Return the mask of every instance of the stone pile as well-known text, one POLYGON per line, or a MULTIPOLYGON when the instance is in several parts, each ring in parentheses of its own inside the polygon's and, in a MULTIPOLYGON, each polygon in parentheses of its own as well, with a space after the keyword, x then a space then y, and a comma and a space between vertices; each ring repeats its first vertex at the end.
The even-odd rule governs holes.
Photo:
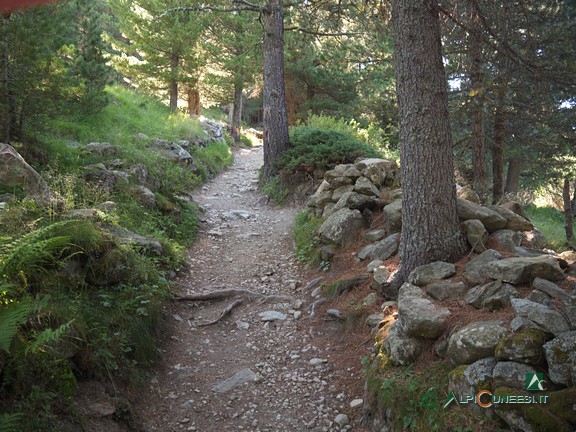
POLYGON ((568 252, 559 255, 552 251, 542 249, 544 238, 527 218, 517 203, 482 206, 471 188, 460 188, 458 192, 457 209, 463 233, 468 242, 472 257, 458 274, 453 263, 436 262, 415 268, 397 294, 385 291, 391 276, 384 262, 397 253, 402 225, 402 206, 400 189, 393 189, 398 179, 396 166, 389 161, 371 159, 370 164, 340 165, 326 173, 324 181, 308 203, 312 211, 325 219, 318 232, 318 237, 324 248, 334 248, 349 244, 356 240, 376 211, 381 210, 385 227, 364 232, 364 245, 356 255, 357 260, 366 262, 374 290, 397 301, 397 320, 387 320, 382 332, 381 349, 395 365, 406 366, 416 361, 423 352, 433 348, 439 357, 447 358, 455 367, 450 376, 450 392, 475 395, 482 389, 501 395, 526 393, 526 376, 543 373, 550 405, 533 407, 532 415, 520 405, 500 405, 493 410, 514 430, 574 430, 576 422, 576 319, 576 284, 563 282, 567 274, 576 275, 575 254, 568 252), (471 322, 448 326, 454 307, 487 311, 471 322), (492 319, 490 313, 502 310, 503 319, 492 319), (375 177, 366 171, 368 166, 379 168, 375 177))

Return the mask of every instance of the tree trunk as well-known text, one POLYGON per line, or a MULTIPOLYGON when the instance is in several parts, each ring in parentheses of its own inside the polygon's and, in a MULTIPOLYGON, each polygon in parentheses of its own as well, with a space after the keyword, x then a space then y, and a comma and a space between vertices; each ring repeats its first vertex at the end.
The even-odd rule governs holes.
POLYGON ((447 84, 442 59, 439 19, 435 0, 395 0, 393 8, 393 27, 395 34, 396 80, 400 125, 402 196, 402 228, 400 250, 400 278, 405 279, 415 267, 438 260, 455 260, 462 256, 466 249, 457 214, 451 130, 448 111, 447 84))
POLYGON ((575 214, 576 214, 576 180, 574 183, 574 194, 571 203, 572 212, 575 214))
POLYGON ((234 86, 234 100, 232 117, 231 130, 231 136, 233 143, 235 146, 240 144, 241 132, 242 107, 243 101, 243 83, 241 80, 237 80, 234 86))
POLYGON ((15 109, 13 99, 11 95, 9 75, 9 38, 8 33, 9 19, 10 15, 7 14, 2 17, 2 30, 5 35, 2 42, 2 46, 3 50, 2 55, 2 92, 4 97, 2 103, 5 105, 0 113, 4 120, 2 125, 3 129, 3 133, 1 137, 4 143, 10 143, 13 117, 13 113, 15 109))
POLYGON ((267 181, 271 177, 275 162, 282 153, 289 148, 288 120, 287 116, 284 74, 284 51, 283 0, 268 0, 262 14, 262 22, 264 29, 263 56, 263 67, 264 71, 263 82, 263 108, 264 120, 263 143, 264 151, 263 182, 267 181))
POLYGON ((201 111, 200 94, 196 84, 188 86, 187 90, 187 94, 188 112, 190 116, 199 116, 201 111))
POLYGON ((499 63, 499 73, 496 84, 496 108, 494 122, 494 136, 492 149, 493 177, 493 203, 497 204, 502 197, 504 189, 504 149, 506 129, 506 110, 505 106, 506 102, 507 86, 507 65, 502 57, 499 63))
POLYGON ((482 202, 486 202, 488 194, 488 178, 486 158, 484 123, 484 74, 482 68, 483 64, 482 51, 482 29, 478 12, 476 8, 472 7, 470 14, 470 25, 471 29, 469 37, 468 49, 470 60, 471 102, 470 120, 471 122, 471 141, 473 173, 473 189, 477 192, 480 197, 482 202))
POLYGON ((570 181, 567 177, 565 180, 564 178, 563 192, 562 194, 563 198, 563 202, 565 218, 565 229, 567 241, 570 242, 574 239, 574 233, 573 229, 574 219, 574 214, 572 208, 572 204, 570 198, 570 181))
POLYGON ((170 58, 171 77, 169 83, 169 103, 170 111, 175 112, 178 110, 178 82, 177 78, 178 74, 178 70, 180 59, 178 53, 173 53, 170 58))
POLYGON ((511 157, 508 161, 508 170, 506 180, 505 193, 510 194, 516 196, 519 190, 519 181, 521 169, 521 159, 517 157, 511 157))

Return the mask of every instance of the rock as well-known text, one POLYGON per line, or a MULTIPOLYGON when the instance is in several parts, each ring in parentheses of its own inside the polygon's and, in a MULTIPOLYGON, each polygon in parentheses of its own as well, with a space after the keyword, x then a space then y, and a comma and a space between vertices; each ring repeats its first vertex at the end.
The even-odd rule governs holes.
POLYGON ((326 359, 317 358, 313 358, 309 360, 309 364, 312 366, 318 366, 324 364, 325 364, 329 361, 326 359))
POLYGON ((171 161, 178 162, 182 162, 188 164, 193 164, 193 159, 189 152, 176 143, 163 140, 159 139, 154 139, 148 144, 153 148, 164 158, 171 161))
POLYGON ((380 193, 379 189, 368 179, 362 176, 356 180, 354 187, 354 191, 361 194, 371 196, 379 197, 380 193))
POLYGON ((551 302, 551 297, 545 293, 541 291, 537 290, 532 290, 526 298, 528 300, 545 305, 545 306, 549 306, 551 302))
POLYGON ((106 168, 102 163, 98 164, 89 165, 84 167, 85 172, 82 176, 86 181, 97 184, 100 187, 105 190, 110 191, 120 182, 128 183, 129 179, 129 174, 122 171, 108 170, 106 168))
POLYGON ((110 224, 106 224, 103 228, 119 240, 118 241, 122 244, 130 244, 135 245, 152 254, 161 255, 163 251, 163 247, 159 241, 142 236, 132 232, 120 226, 110 224))
POLYGON ((374 272, 374 280, 377 284, 382 285, 387 282, 388 278, 389 278, 390 274, 387 268, 383 266, 379 266, 381 267, 376 268, 374 272))
POLYGON ((502 327, 503 321, 489 320, 470 323, 452 334, 449 339, 448 351, 448 355, 453 363, 460 364, 469 364, 486 357, 493 357, 495 349, 500 340, 508 334, 508 330, 502 327))
POLYGON ((541 249, 547 244, 547 240, 543 233, 536 228, 535 227, 532 231, 524 232, 524 240, 527 246, 531 248, 541 249))
POLYGON ((401 231, 402 221, 402 203, 401 199, 397 199, 383 208, 383 212, 385 220, 385 226, 388 233, 397 233, 401 231))
POLYGON ((534 365, 540 365, 544 363, 545 359, 543 346, 549 338, 546 332, 538 329, 527 329, 510 334, 503 338, 498 344, 495 351, 495 356, 498 361, 508 361, 519 362, 534 365))
POLYGON ((387 233, 385 229, 376 229, 374 230, 370 230, 365 233, 364 232, 363 239, 369 242, 375 242, 379 240, 381 240, 385 237, 387 233))
POLYGON ((467 241, 472 248, 475 252, 480 253, 485 250, 485 244, 488 238, 488 233, 485 228, 481 221, 477 219, 471 219, 463 222, 462 224, 467 241))
POLYGON ((536 289, 541 291, 547 294, 551 297, 558 299, 564 302, 568 300, 569 296, 564 290, 557 285, 545 279, 539 278, 541 277, 536 277, 532 282, 532 286, 536 289))
POLYGON ((336 203, 334 207, 334 212, 344 208, 350 209, 354 209, 363 210, 370 207, 374 206, 376 202, 376 198, 370 196, 364 195, 354 192, 345 192, 342 196, 336 203))
POLYGON ((455 266, 452 264, 440 261, 437 261, 432 263, 420 266, 414 269, 408 276, 408 280, 411 284, 420 286, 425 285, 435 280, 448 278, 456 273, 455 266))
POLYGON ((355 409, 362 407, 364 400, 362 399, 355 399, 350 402, 350 408, 354 410, 355 409))
POLYGON ((450 311, 446 308, 435 305, 429 300, 424 292, 416 286, 406 283, 399 289, 398 302, 398 308, 399 320, 404 333, 409 336, 433 339, 441 335, 444 329, 444 325, 446 318, 450 315, 450 311))
POLYGON ((558 336, 570 330, 570 326, 568 322, 561 313, 542 305, 539 305, 540 307, 535 308, 530 311, 527 316, 528 319, 537 324, 549 332, 556 336, 558 336))
POLYGON ((517 317, 527 317, 530 312, 535 308, 542 307, 546 307, 541 304, 525 299, 517 298, 511 300, 511 304, 517 317))
POLYGON ((92 154, 96 154, 101 156, 108 155, 114 155, 117 151, 117 147, 112 145, 111 143, 105 142, 99 143, 101 142, 91 142, 84 147, 85 151, 92 154))
POLYGON ((338 319, 343 320, 345 319, 345 314, 342 312, 336 309, 328 309, 326 312, 327 315, 338 319))
POLYGON ((511 211, 518 215, 524 219, 528 219, 528 218, 523 209, 521 205, 517 202, 513 201, 510 201, 499 205, 500 208, 503 208, 511 211))
POLYGON ((384 239, 366 246, 360 251, 357 255, 359 259, 363 260, 367 258, 371 260, 379 260, 384 261, 397 252, 399 246, 399 242, 400 234, 396 233, 389 236, 384 239))
POLYGON ((383 261, 379 260, 372 260, 367 266, 367 272, 370 273, 374 273, 376 269, 384 264, 383 261))
POLYGON ((332 245, 324 245, 322 246, 321 246, 319 251, 320 253, 320 257, 322 261, 329 261, 336 255, 337 251, 336 247, 332 245))
POLYGON ((335 417, 334 422, 336 423, 340 426, 344 426, 349 424, 349 419, 347 415, 345 414, 339 414, 335 417))
POLYGON ((250 368, 246 368, 241 370, 231 377, 219 383, 210 389, 213 391, 219 393, 224 393, 232 389, 248 382, 256 380, 258 376, 250 368))
POLYGON ((271 311, 266 311, 259 313, 261 320, 267 322, 265 321, 285 320, 287 317, 287 315, 283 313, 278 311, 270 310, 271 311))
POLYGON ((497 279, 514 284, 518 284, 530 282, 535 278, 539 277, 550 280, 560 280, 564 278, 564 274, 555 258, 551 256, 540 256, 536 257, 518 257, 510 258, 488 263, 482 267, 482 273, 487 276, 493 279, 497 279))
POLYGON ((524 390, 526 387, 526 375, 529 373, 533 374, 541 371, 525 363, 519 363, 511 361, 505 361, 503 362, 498 362, 493 369, 493 382, 495 387, 504 387, 520 389, 524 390))
POLYGON ((461 365, 454 369, 448 374, 449 380, 448 389, 458 395, 472 394, 476 394, 483 389, 490 389, 493 370, 496 364, 496 360, 491 357, 487 357, 476 361, 469 365, 461 365))
POLYGON ((373 328, 373 327, 377 327, 386 317, 387 316, 383 313, 373 313, 368 316, 365 321, 367 326, 373 328))
POLYGON ((395 161, 390 159, 367 158, 360 161, 355 164, 355 168, 358 170, 376 186, 379 187, 387 185, 391 185, 397 180, 398 174, 398 167, 395 161))
POLYGON ((332 194, 331 200, 335 203, 339 201, 342 196, 346 193, 355 191, 354 190, 354 186, 352 185, 348 185, 346 186, 342 186, 335 189, 332 194))
POLYGON ((500 247, 502 249, 507 251, 514 252, 516 247, 520 246, 522 240, 522 236, 518 232, 505 229, 495 231, 491 234, 490 234, 489 238, 496 242, 500 247))
POLYGON ((326 189, 324 190, 316 193, 310 197, 310 203, 311 203, 315 206, 320 208, 324 208, 327 204, 332 202, 332 197, 333 193, 332 190, 326 189))
POLYGON ((507 222, 504 229, 515 231, 530 231, 534 229, 534 225, 528 220, 524 217, 505 207, 497 205, 493 205, 488 207, 503 217, 506 218, 507 222))
POLYGON ((494 250, 490 249, 483 252, 468 262, 465 267, 465 272, 476 272, 480 273, 485 265, 491 262, 497 261, 501 259, 502 255, 498 252, 494 250))
POLYGON ((570 265, 576 263, 576 251, 570 250, 566 250, 568 251, 564 251, 557 255, 562 259, 564 260, 570 265))
POLYGON ((140 185, 134 189, 137 198, 140 203, 149 208, 154 208, 156 205, 156 198, 154 194, 151 190, 144 186, 140 185))
POLYGON ((464 186, 457 189, 457 198, 466 200, 476 204, 481 204, 480 199, 478 195, 472 188, 468 186, 464 186))
POLYGON ((318 234, 321 240, 326 243, 332 243, 343 246, 350 243, 353 241, 358 230, 362 228, 364 224, 364 220, 359 210, 352 210, 345 208, 339 210, 326 219, 319 229, 318 234))
POLYGON ((510 305, 510 297, 518 297, 519 295, 515 288, 508 284, 504 284, 500 281, 495 281, 490 283, 473 288, 469 290, 465 297, 465 302, 478 309, 485 308, 493 311, 498 310, 510 305))
POLYGON ((539 326, 526 318, 522 317, 516 317, 511 321, 510 325, 510 329, 514 332, 516 332, 533 329, 541 330, 543 331, 543 329, 539 326))
POLYGON ((459 218, 463 221, 473 219, 477 219, 481 221, 489 233, 503 228, 507 225, 507 220, 494 211, 482 206, 463 199, 457 199, 457 210, 459 218))
POLYGON ((47 184, 43 179, 23 158, 11 145, 0 143, 0 183, 3 187, 12 189, 21 188, 30 198, 43 204, 50 203, 50 190, 47 184))
POLYGON ((362 274, 357 276, 349 278, 339 280, 334 283, 334 291, 336 295, 340 295, 349 291, 365 282, 369 279, 369 274, 362 274))
POLYGON ((570 331, 548 342, 543 345, 548 366, 550 378, 554 383, 567 386, 572 386, 576 385, 574 373, 576 366, 576 331, 570 331))
POLYGON ((573 290, 569 297, 568 301, 565 304, 565 309, 566 315, 570 322, 573 329, 575 329, 576 327, 576 290, 573 290))
POLYGON ((390 326, 387 336, 383 343, 383 349, 388 355, 392 364, 399 366, 405 366, 415 361, 423 351, 425 345, 423 339, 408 336, 403 333, 400 325, 397 322, 390 326))
POLYGON ((436 300, 440 301, 457 299, 458 298, 464 297, 464 296, 468 290, 468 288, 465 283, 461 282, 452 282, 449 280, 444 281, 440 282, 426 285, 426 293, 436 300))
POLYGON ((65 213, 65 218, 76 219, 83 219, 97 221, 101 219, 102 214, 100 210, 95 208, 88 208, 84 209, 76 209, 70 210, 65 213))
POLYGON ((362 304, 363 306, 368 307, 375 305, 378 299, 378 295, 377 294, 372 292, 373 293, 370 293, 363 299, 362 304))

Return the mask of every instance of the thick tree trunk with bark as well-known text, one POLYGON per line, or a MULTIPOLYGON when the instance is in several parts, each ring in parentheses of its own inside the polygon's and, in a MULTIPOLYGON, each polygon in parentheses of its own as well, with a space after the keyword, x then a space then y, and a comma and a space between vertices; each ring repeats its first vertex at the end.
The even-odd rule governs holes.
POLYGON ((173 53, 170 58, 171 77, 169 83, 169 107, 172 112, 176 112, 178 108, 178 88, 177 73, 179 65, 180 59, 178 53, 173 53))
POLYGON ((516 196, 519 190, 519 182, 521 170, 521 159, 518 157, 511 157, 508 161, 508 168, 506 180, 505 193, 510 194, 516 196))
POLYGON ((494 122, 494 134, 492 150, 493 178, 493 203, 497 204, 502 197, 504 189, 504 150, 506 130, 506 107, 507 79, 505 78, 506 72, 501 69, 506 67, 501 60, 499 75, 497 79, 496 100, 496 108, 494 122))
POLYGON ((264 29, 263 56, 263 67, 264 71, 263 84, 263 99, 264 123, 263 140, 264 154, 263 181, 267 181, 271 176, 274 163, 282 153, 289 148, 288 118, 287 116, 284 75, 284 47, 283 0, 268 0, 266 6, 262 12, 262 22, 264 29))
POLYGON ((400 125, 402 193, 402 227, 400 251, 401 276, 404 280, 415 267, 438 260, 456 260, 465 253, 466 247, 461 231, 457 213, 451 131, 448 112, 447 85, 442 59, 439 19, 435 0, 395 0, 393 8, 393 26, 395 34, 396 78, 400 125))
POLYGON ((234 88, 234 102, 232 115, 231 130, 231 137, 234 145, 239 145, 241 136, 241 122, 242 116, 243 94, 243 82, 239 80, 235 83, 234 88))
POLYGON ((567 241, 570 242, 574 239, 574 232, 573 228, 574 220, 574 214, 572 209, 572 205, 570 197, 570 181, 567 177, 565 180, 564 178, 563 193, 563 202, 565 218, 565 229, 567 241))
POLYGON ((470 13, 470 31, 468 47, 470 62, 471 98, 470 112, 471 130, 472 135, 471 140, 473 172, 473 188, 478 194, 483 202, 486 202, 488 194, 488 180, 487 165, 485 155, 484 110, 484 80, 482 50, 482 28, 479 15, 476 8, 472 7, 470 13))

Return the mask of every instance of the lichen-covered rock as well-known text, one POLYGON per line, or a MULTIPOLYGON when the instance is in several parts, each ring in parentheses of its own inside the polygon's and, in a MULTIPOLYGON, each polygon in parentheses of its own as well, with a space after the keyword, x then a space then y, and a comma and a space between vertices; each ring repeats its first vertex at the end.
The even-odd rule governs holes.
POLYGON ((396 233, 389 236, 384 239, 366 246, 357 254, 358 258, 362 260, 366 259, 375 260, 379 260, 383 261, 387 259, 391 256, 395 254, 398 249, 399 243, 399 233, 396 233))
POLYGON ((534 229, 534 225, 524 217, 520 215, 508 208, 498 205, 489 206, 489 208, 505 218, 506 218, 507 222, 504 229, 515 231, 530 231, 534 229))
POLYGON ((354 185, 354 191, 358 193, 370 196, 374 196, 379 197, 380 195, 380 191, 370 180, 363 176, 360 176, 356 181, 354 185))
POLYGON ((480 273, 483 267, 489 263, 500 260, 503 257, 500 253, 492 249, 488 249, 468 262, 465 267, 465 272, 476 272, 480 273))
POLYGON ((530 257, 516 257, 504 259, 488 263, 482 267, 482 273, 488 277, 493 279, 516 284, 531 282, 534 278, 539 277, 550 280, 563 280, 564 274, 557 261, 554 257, 547 255, 546 256, 530 257))
POLYGON ((326 243, 331 243, 339 245, 345 245, 350 243, 353 241, 358 230, 362 228, 364 224, 364 220, 359 210, 353 210, 346 208, 344 208, 339 210, 326 219, 319 229, 318 234, 321 240, 326 243))
POLYGON ((363 235, 363 239, 370 242, 375 242, 381 240, 385 238, 387 233, 385 229, 374 229, 368 231, 363 235))
POLYGON ((491 381, 494 368, 496 364, 496 360, 492 357, 488 357, 476 361, 469 365, 461 365, 452 370, 448 375, 449 379, 448 389, 458 395, 471 394, 477 394, 480 390, 485 389, 490 390, 492 385, 491 381))
POLYGON ((455 299, 464 297, 464 296, 468 290, 468 288, 465 283, 461 282, 454 282, 448 280, 426 285, 426 293, 436 300, 441 301, 455 299))
POLYGON ((506 387, 520 389, 526 389, 526 373, 536 373, 541 371, 528 364, 510 361, 499 361, 495 366, 493 370, 493 382, 495 387, 506 387))
POLYGON ((477 219, 481 221, 489 233, 503 228, 507 225, 507 220, 494 211, 486 207, 461 199, 457 199, 457 210, 459 218, 463 221, 473 219, 477 219))
POLYGON ((373 207, 376 202, 376 197, 370 196, 365 195, 354 192, 346 192, 340 198, 334 207, 334 212, 344 208, 350 209, 354 209, 363 210, 366 208, 373 207))
POLYGON ((475 252, 480 253, 486 250, 485 245, 488 238, 488 233, 485 228, 481 221, 477 219, 470 219, 472 220, 467 220, 462 223, 467 241, 471 247, 475 252))
POLYGON ((337 188, 333 191, 332 196, 331 198, 334 203, 338 202, 342 196, 346 193, 351 192, 355 189, 353 185, 345 185, 347 186, 342 186, 337 188))
POLYGON ((387 336, 383 343, 383 349, 388 355, 392 364, 400 366, 405 366, 416 361, 422 352, 425 346, 425 342, 423 339, 414 337, 407 336, 402 330, 401 326, 396 322, 389 328, 387 336))
POLYGON ((525 299, 514 298, 510 301, 515 312, 516 317, 522 317, 527 319, 534 323, 539 327, 556 336, 557 336, 570 330, 570 326, 567 320, 559 312, 544 305, 525 299))
POLYGON ((402 203, 401 199, 397 199, 383 208, 383 212, 385 220, 385 225, 387 232, 392 233, 400 232, 402 224, 402 203))
POLYGON ((544 350, 549 369, 550 378, 554 383, 568 386, 572 386, 576 385, 574 381, 574 370, 576 367, 576 331, 571 331, 561 335, 543 345, 544 350))
POLYGON ((409 336, 431 339, 435 338, 441 335, 444 329, 444 324, 450 313, 449 309, 433 304, 432 302, 421 289, 408 283, 404 283, 399 291, 398 300, 398 311, 399 321, 405 334, 409 336))
POLYGON ((464 299, 466 303, 471 305, 478 309, 483 307, 483 303, 485 299, 491 296, 495 293, 502 288, 502 281, 498 280, 489 283, 471 288, 467 293, 464 299))
POLYGON ((545 359, 543 346, 549 338, 547 333, 543 331, 535 329, 529 329, 513 333, 503 338, 498 344, 495 351, 496 359, 500 361, 509 361, 520 362, 533 365, 540 365, 544 363, 545 359))
POLYGON ((503 321, 490 320, 488 321, 472 322, 452 334, 449 339, 448 351, 448 355, 452 362, 456 364, 469 364, 484 357, 493 357, 495 349, 500 340, 510 332, 502 326, 503 321))
POLYGON ((576 327, 576 290, 575 290, 570 294, 569 298, 565 304, 565 309, 566 315, 568 318, 570 322, 572 328, 575 329, 576 327))
POLYGON ((504 284, 500 281, 495 281, 490 283, 472 288, 467 293, 465 297, 465 301, 476 308, 485 308, 493 311, 498 310, 510 305, 510 299, 513 297, 518 297, 519 295, 516 289, 512 286, 508 284, 504 284))
POLYGON ((532 286, 536 289, 541 291, 545 293, 551 297, 558 299, 562 301, 567 301, 569 297, 568 293, 554 283, 545 279, 539 278, 541 277, 537 277, 532 281, 532 286))
POLYGON ((360 161, 355 164, 355 168, 362 172, 362 174, 370 180, 376 187, 388 186, 395 182, 398 177, 398 167, 395 161, 390 159, 369 158, 360 161))
POLYGON ((408 281, 412 284, 420 286, 428 284, 434 280, 445 279, 455 274, 456 270, 453 264, 441 261, 437 261, 429 264, 423 265, 416 268, 409 274, 408 281))
POLYGON ((499 245, 499 248, 507 251, 514 252, 516 247, 521 246, 522 236, 518 232, 506 229, 498 230, 490 234, 489 238, 494 241, 499 245))

